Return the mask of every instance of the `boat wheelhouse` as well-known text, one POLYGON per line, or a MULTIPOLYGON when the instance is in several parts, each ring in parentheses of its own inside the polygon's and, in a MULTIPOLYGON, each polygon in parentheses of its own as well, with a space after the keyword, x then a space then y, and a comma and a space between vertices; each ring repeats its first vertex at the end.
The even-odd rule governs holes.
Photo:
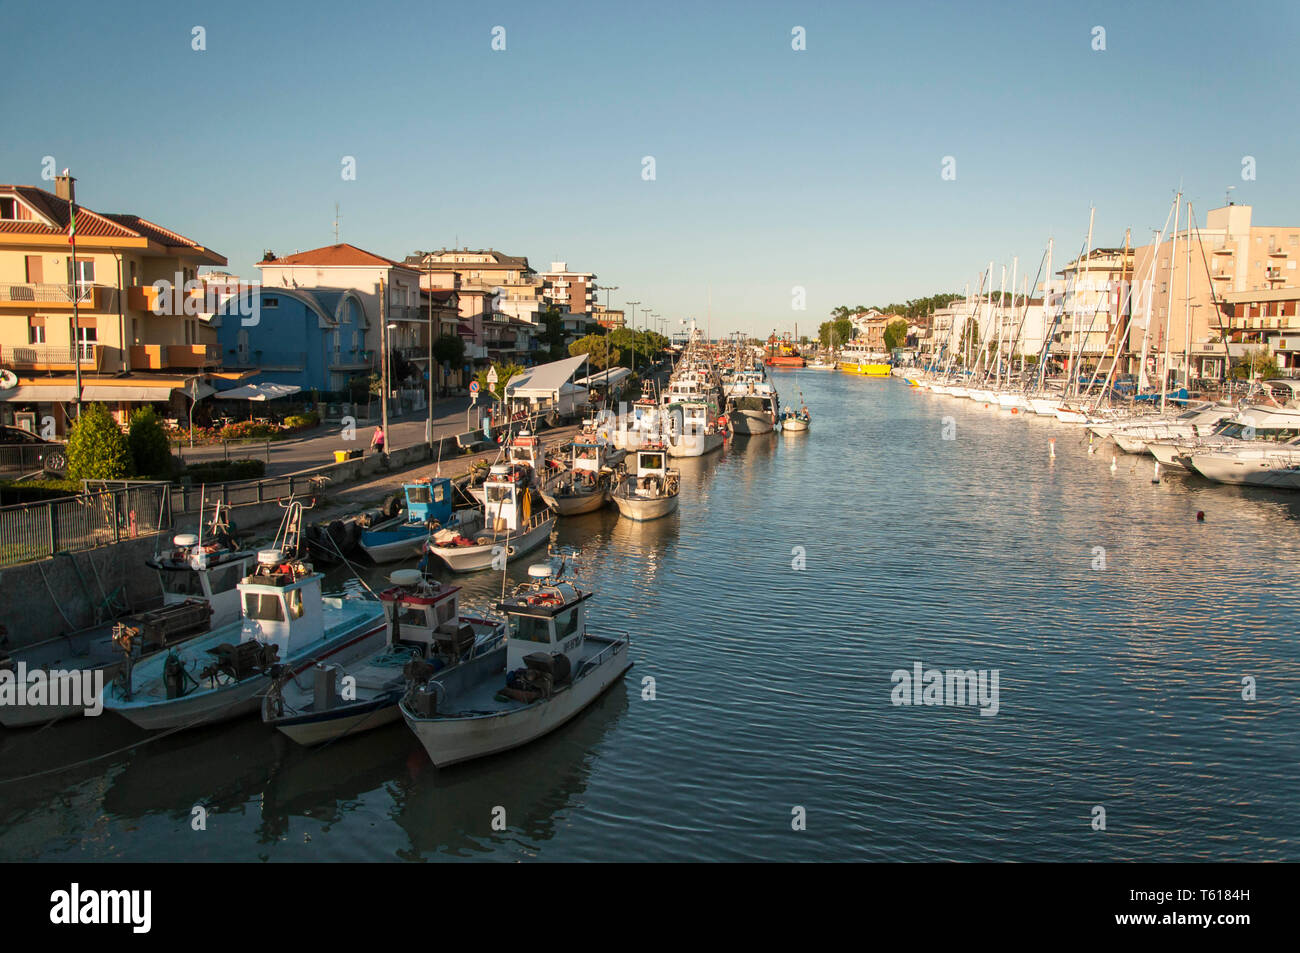
POLYGON ((613 499, 622 516, 636 521, 648 521, 666 516, 677 509, 680 490, 680 471, 668 468, 667 447, 662 443, 648 444, 633 453, 630 467, 625 460, 623 475, 613 494, 613 499))
POLYGON ((435 477, 412 483, 404 483, 405 514, 376 525, 363 532, 360 539, 360 546, 373 561, 381 563, 394 561, 418 554, 428 536, 450 520, 453 514, 453 500, 451 480, 441 477, 435 477))
POLYGON ((425 553, 435 556, 454 572, 469 572, 502 567, 504 559, 529 552, 548 540, 555 523, 555 514, 531 485, 531 469, 521 464, 498 464, 492 466, 483 485, 485 499, 480 510, 461 510, 444 526, 429 536, 424 545, 425 553))

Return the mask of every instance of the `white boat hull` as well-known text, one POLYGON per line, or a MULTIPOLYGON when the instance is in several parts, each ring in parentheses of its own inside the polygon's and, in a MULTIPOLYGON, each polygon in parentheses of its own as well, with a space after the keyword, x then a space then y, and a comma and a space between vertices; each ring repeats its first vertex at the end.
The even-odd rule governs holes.
POLYGON ((474 546, 456 547, 429 546, 427 550, 439 558, 454 572, 468 573, 491 568, 495 554, 501 546, 507 547, 509 557, 513 558, 531 551, 549 539, 555 523, 555 517, 551 516, 523 534, 503 537, 492 542, 474 546))
POLYGON ((604 507, 608 501, 608 493, 606 489, 602 488, 592 492, 580 495, 555 495, 542 491, 541 495, 544 501, 560 516, 570 516, 583 514, 595 511, 604 507))
POLYGON ((668 456, 674 458, 698 457, 719 449, 724 445, 724 436, 720 433, 689 433, 670 438, 666 445, 668 456))
POLYGON ((607 660, 549 699, 535 702, 523 708, 471 717, 417 719, 401 708, 401 713, 435 765, 444 767, 520 747, 557 729, 592 703, 631 667, 627 641, 614 645, 607 660))
POLYGON ((650 498, 631 496, 624 496, 615 494, 614 499, 621 516, 637 521, 648 521, 664 517, 675 511, 678 507, 679 493, 666 497, 650 498))

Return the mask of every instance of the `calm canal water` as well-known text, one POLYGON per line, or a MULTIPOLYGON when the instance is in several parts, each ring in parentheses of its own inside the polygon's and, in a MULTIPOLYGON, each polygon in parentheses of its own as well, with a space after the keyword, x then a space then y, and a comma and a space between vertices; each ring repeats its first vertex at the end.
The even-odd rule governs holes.
MULTIPOLYGON (((775 375, 787 403, 801 387, 815 416, 811 433, 755 437, 705 461, 684 461, 680 513, 651 525, 621 522, 613 510, 561 523, 558 541, 581 548, 581 576, 595 588, 593 627, 633 633, 634 669, 590 710, 554 735, 517 752, 439 772, 401 723, 314 752, 299 749, 254 719, 168 738, 65 772, 0 787, 0 859, 83 860, 521 860, 1004 860, 1300 859, 1299 656, 1295 624, 1300 606, 1300 498, 1171 477, 1153 486, 1150 459, 1086 454, 1080 430, 910 390, 901 382, 808 371, 775 375), (891 672, 923 668, 998 670, 998 714, 982 718, 977 707, 894 706, 891 672), (207 831, 190 829, 193 805, 208 809, 207 831), (492 830, 495 806, 505 807, 508 829, 492 830), (1244 677, 1255 679, 1257 700, 1242 700, 1244 677), (1092 830, 1095 806, 1106 809, 1106 830, 1092 830), (806 811, 806 830, 792 830, 794 808, 806 811), (645 678, 654 679, 654 700, 642 698, 645 678)), ((108 716, 0 737, 4 778, 25 775, 129 745, 143 734, 108 716)), ((499 592, 498 574, 462 579, 474 605, 499 592)))

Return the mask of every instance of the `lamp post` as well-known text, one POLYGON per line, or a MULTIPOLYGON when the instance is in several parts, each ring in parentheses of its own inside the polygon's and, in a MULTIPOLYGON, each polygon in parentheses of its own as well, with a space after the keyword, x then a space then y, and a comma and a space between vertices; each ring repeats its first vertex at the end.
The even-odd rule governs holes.
POLYGON ((638 301, 627 301, 624 306, 631 309, 632 320, 633 324, 632 330, 633 336, 632 342, 631 365, 631 370, 635 375, 635 313, 636 307, 642 302, 638 301))

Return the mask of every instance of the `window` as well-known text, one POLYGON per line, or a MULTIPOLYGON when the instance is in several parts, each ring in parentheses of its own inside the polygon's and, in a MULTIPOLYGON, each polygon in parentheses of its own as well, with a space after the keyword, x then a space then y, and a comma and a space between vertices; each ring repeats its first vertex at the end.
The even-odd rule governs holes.
POLYGON ((578 632, 578 617, 579 607, 575 606, 565 612, 557 614, 555 618, 556 626, 557 641, 562 641, 578 632))
POLYGON ((17 204, 16 199, 9 197, 4 198, 0 198, 0 219, 7 220, 15 220, 17 217, 17 204))
POLYGON ((45 326, 43 320, 38 325, 35 318, 29 318, 28 337, 28 343, 33 345, 46 344, 45 326))
POLYGON ((486 489, 487 501, 491 503, 508 503, 513 501, 512 487, 508 485, 489 485, 486 489))
POLYGON ((278 308, 278 298, 274 297, 264 297, 262 301, 262 308, 278 308))
POLYGON ((237 334, 237 352, 238 360, 242 363, 247 363, 249 359, 249 334, 247 330, 240 330, 237 334))
POLYGON ((546 644, 550 644, 550 619, 518 615, 510 615, 510 638, 520 640, 546 644))
POLYGON ((245 616, 250 619, 260 621, 284 621, 283 608, 279 596, 273 593, 246 592, 244 596, 245 610, 245 616))
POLYGON ((189 596, 205 596, 198 574, 191 570, 163 570, 159 572, 162 589, 166 594, 189 596))
POLYGON ((290 619, 298 619, 302 617, 305 611, 301 589, 293 589, 286 593, 286 599, 290 619))

